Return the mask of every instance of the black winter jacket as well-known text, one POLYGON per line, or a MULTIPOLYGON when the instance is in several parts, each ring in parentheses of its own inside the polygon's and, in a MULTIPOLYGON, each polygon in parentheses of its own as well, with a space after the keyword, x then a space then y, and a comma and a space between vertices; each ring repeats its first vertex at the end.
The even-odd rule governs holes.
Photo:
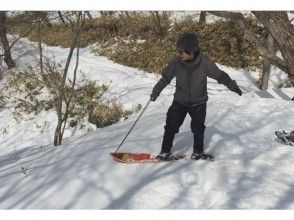
POLYGON ((221 70, 204 54, 200 51, 198 56, 193 62, 188 62, 182 61, 179 57, 175 58, 166 66, 162 72, 162 77, 153 88, 151 96, 157 98, 163 89, 171 82, 174 77, 176 77, 176 90, 174 94, 174 100, 177 102, 186 106, 192 106, 200 104, 207 102, 208 98, 207 89, 207 77, 215 79, 218 83, 227 86, 231 91, 237 86, 236 82, 229 77, 228 74, 221 70))

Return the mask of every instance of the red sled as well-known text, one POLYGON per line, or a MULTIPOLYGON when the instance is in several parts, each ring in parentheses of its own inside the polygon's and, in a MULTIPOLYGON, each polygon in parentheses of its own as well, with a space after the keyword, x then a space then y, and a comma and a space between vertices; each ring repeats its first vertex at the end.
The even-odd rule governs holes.
POLYGON ((154 155, 147 153, 133 153, 122 152, 118 153, 110 153, 111 157, 115 160, 119 162, 126 163, 137 163, 154 162, 158 162, 160 161, 156 159, 154 155))

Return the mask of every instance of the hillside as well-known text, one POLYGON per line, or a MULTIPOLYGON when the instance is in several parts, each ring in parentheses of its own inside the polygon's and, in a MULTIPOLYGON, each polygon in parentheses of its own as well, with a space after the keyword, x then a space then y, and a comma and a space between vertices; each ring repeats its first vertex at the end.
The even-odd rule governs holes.
MULTIPOLYGON (((119 144, 139 113, 132 115, 129 119, 101 129, 95 129, 89 124, 93 131, 85 130, 66 129, 64 144, 54 148, 52 142, 56 119, 55 112, 43 112, 32 119, 18 123, 13 119, 9 109, 0 112, 1 123, 0 129, 7 128, 7 134, 0 135, 0 209, 7 209, 294 209, 294 187, 293 183, 294 173, 294 148, 280 143, 274 137, 274 130, 293 130, 294 118, 293 119, 294 105, 289 99, 294 95, 294 88, 282 89, 277 88, 282 76, 277 69, 272 68, 270 90, 266 92, 259 91, 255 83, 259 73, 240 69, 238 70, 219 65, 224 70, 239 84, 244 93, 242 97, 230 92, 227 88, 210 79, 208 85, 209 97, 206 123, 207 129, 205 136, 206 152, 212 152, 216 157, 216 162, 212 162, 184 160, 172 163, 126 165, 113 161, 109 155, 119 144), (22 167, 26 169, 27 177, 21 171, 22 167), (35 123, 42 125, 42 129, 36 128, 35 123)), ((138 104, 145 105, 158 76, 114 63, 106 58, 92 55, 90 46, 80 51, 80 68, 90 79, 110 85, 109 90, 103 96, 104 100, 117 100, 127 109, 134 107, 138 104)), ((175 84, 174 80, 162 93, 156 102, 152 103, 122 147, 123 151, 159 153, 167 109, 171 103, 175 84)), ((174 151, 191 155, 192 135, 190 131, 189 117, 187 117, 174 142, 174 151)), ((33 59, 29 54, 37 53, 37 45, 25 39, 18 42, 13 52, 20 69, 22 64, 31 63, 33 59)), ((48 56, 53 55, 59 61, 65 60, 69 50, 56 47, 44 46, 44 53, 48 56)))

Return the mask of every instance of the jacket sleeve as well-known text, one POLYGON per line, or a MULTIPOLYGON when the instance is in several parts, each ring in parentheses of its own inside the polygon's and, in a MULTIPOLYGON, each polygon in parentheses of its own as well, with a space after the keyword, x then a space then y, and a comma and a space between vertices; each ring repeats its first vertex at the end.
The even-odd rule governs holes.
POLYGON ((208 77, 215 79, 220 84, 222 84, 226 86, 231 90, 237 85, 235 80, 232 80, 229 75, 225 72, 219 69, 214 62, 213 62, 207 57, 206 56, 207 68, 207 73, 208 77))
POLYGON ((162 74, 162 78, 157 82, 152 91, 151 97, 152 96, 156 98, 160 95, 161 91, 171 82, 175 75, 174 66, 174 60, 172 60, 163 70, 161 73, 162 74))

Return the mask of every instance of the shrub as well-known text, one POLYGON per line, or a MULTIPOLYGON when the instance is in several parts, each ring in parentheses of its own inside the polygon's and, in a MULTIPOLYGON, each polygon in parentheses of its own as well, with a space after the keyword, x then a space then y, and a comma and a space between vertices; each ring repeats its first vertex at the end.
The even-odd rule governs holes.
MULTIPOLYGON (((172 26, 171 24, 168 32, 164 38, 159 38, 150 32, 149 35, 143 34, 139 36, 141 38, 130 38, 123 40, 116 39, 111 39, 107 42, 101 44, 93 51, 97 54, 105 56, 114 61, 129 66, 139 68, 146 71, 159 73, 172 57, 176 56, 176 41, 179 35, 184 32, 193 32, 197 34, 203 51, 215 62, 236 68, 249 68, 254 70, 261 67, 262 61, 256 49, 251 46, 249 42, 244 36, 244 34, 238 24, 230 21, 218 21, 214 23, 202 25, 190 17, 187 18, 179 22, 175 22, 172 26)), ((247 19, 248 26, 262 37, 265 37, 262 28, 258 27, 254 19, 247 19)))
POLYGON ((98 129, 115 123, 119 121, 122 117, 127 116, 133 112, 127 111, 128 112, 123 111, 122 107, 121 106, 114 103, 112 105, 108 106, 104 104, 100 103, 96 103, 96 104, 89 114, 89 119, 87 120, 91 123, 96 125, 98 129))
MULTIPOLYGON (((47 111, 54 109, 57 103, 58 87, 60 83, 60 70, 57 69, 59 65, 55 63, 48 64, 46 70, 50 67, 50 72, 43 71, 45 72, 41 75, 38 68, 33 68, 29 66, 23 72, 15 72, 8 75, 5 80, 5 89, 8 97, 15 106, 13 114, 16 120, 22 120, 28 115, 33 114, 37 114, 44 110, 47 111)), ((77 84, 74 93, 69 110, 69 125, 71 127, 82 124, 86 119, 93 123, 98 127, 102 127, 110 125, 138 110, 127 111, 123 110, 122 106, 113 102, 110 105, 102 104, 101 96, 107 91, 108 87, 103 84, 98 86, 97 82, 84 79, 77 84), (94 116, 95 120, 91 120, 94 116)), ((71 89, 70 85, 67 83, 65 90, 65 96, 69 96, 71 89)))

